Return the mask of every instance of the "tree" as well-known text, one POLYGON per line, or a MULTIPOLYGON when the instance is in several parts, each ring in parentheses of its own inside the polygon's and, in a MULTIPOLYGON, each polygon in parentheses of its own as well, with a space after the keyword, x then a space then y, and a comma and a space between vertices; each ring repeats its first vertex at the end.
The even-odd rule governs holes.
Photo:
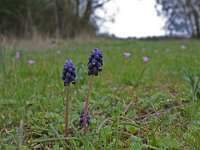
POLYGON ((157 6, 161 6, 161 9, 159 10, 157 9, 159 13, 160 14, 166 17, 167 20, 166 21, 165 29, 171 33, 169 34, 185 34, 190 35, 193 37, 200 38, 200 1, 198 0, 156 0, 157 6))
POLYGON ((73 37, 82 32, 94 33, 96 29, 96 21, 103 19, 97 16, 99 15, 95 13, 95 10, 104 8, 102 7, 111 0, 14 0, 16 1, 10 0, 0 0, 0 34, 4 34, 9 35, 9 34, 19 36, 31 36, 34 32, 38 32, 40 34, 50 35, 54 35, 58 37, 68 38, 69 37, 73 37))

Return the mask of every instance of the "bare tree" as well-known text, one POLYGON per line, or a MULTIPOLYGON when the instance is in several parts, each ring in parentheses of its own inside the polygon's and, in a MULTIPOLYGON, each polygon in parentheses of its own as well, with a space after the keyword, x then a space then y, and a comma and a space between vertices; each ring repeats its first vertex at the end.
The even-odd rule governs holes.
POLYGON ((161 6, 161 10, 158 11, 167 18, 167 21, 165 27, 166 30, 170 31, 171 34, 179 34, 184 33, 192 36, 198 38, 200 38, 200 1, 198 0, 157 0, 157 5, 159 5, 161 6))
POLYGON ((54 35, 58 37, 68 38, 69 37, 73 37, 82 32, 85 31, 88 33, 95 32, 97 26, 93 23, 98 20, 105 19, 99 17, 95 12, 96 9, 103 9, 103 6, 111 0, 14 0, 16 1, 10 0, 0 0, 0 33, 5 34, 13 34, 19 36, 24 36, 31 35, 35 31, 41 34, 54 35))

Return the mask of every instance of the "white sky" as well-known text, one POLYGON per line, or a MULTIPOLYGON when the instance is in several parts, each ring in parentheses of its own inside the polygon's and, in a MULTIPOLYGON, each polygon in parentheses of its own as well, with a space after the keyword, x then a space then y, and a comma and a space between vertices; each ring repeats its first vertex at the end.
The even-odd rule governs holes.
POLYGON ((113 34, 117 36, 118 37, 124 38, 129 37, 140 37, 153 36, 164 35, 165 33, 163 29, 161 28, 164 26, 164 22, 165 22, 163 18, 157 16, 157 13, 154 7, 155 3, 155 0, 115 0, 117 4, 113 5, 113 3, 107 4, 106 8, 107 12, 113 13, 112 12, 112 11, 116 11, 116 6, 118 6, 118 12, 116 16, 115 15, 115 20, 114 24, 107 22, 102 25, 102 28, 100 28, 100 32, 108 32, 109 34, 113 34))

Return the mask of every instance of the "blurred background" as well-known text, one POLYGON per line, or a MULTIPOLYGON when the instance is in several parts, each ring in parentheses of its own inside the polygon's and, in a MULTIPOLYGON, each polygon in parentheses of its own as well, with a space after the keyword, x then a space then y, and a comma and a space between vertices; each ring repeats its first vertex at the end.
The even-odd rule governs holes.
POLYGON ((30 37, 37 35, 48 37, 65 38, 73 38, 77 36, 89 34, 90 35, 100 35, 121 38, 129 38, 160 37, 171 36, 189 38, 200 38, 200 0, 14 0, 0 0, 0 34, 5 36, 30 37))

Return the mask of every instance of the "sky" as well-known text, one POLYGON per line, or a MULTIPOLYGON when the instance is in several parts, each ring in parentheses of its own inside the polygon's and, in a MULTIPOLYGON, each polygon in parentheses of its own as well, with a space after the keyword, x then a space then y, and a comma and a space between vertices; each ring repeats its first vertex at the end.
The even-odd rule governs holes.
POLYGON ((101 25, 100 31, 101 33, 106 32, 110 34, 114 34, 116 36, 121 38, 134 37, 141 37, 165 35, 165 31, 161 28, 163 28, 165 22, 164 18, 160 17, 157 16, 157 13, 154 6, 155 6, 155 0, 114 0, 116 4, 111 3, 106 5, 105 7, 107 11, 107 15, 112 15, 112 13, 117 12, 115 16, 114 17, 115 22, 114 23, 106 22, 101 25), (116 7, 117 7, 117 11, 116 11, 116 7))

